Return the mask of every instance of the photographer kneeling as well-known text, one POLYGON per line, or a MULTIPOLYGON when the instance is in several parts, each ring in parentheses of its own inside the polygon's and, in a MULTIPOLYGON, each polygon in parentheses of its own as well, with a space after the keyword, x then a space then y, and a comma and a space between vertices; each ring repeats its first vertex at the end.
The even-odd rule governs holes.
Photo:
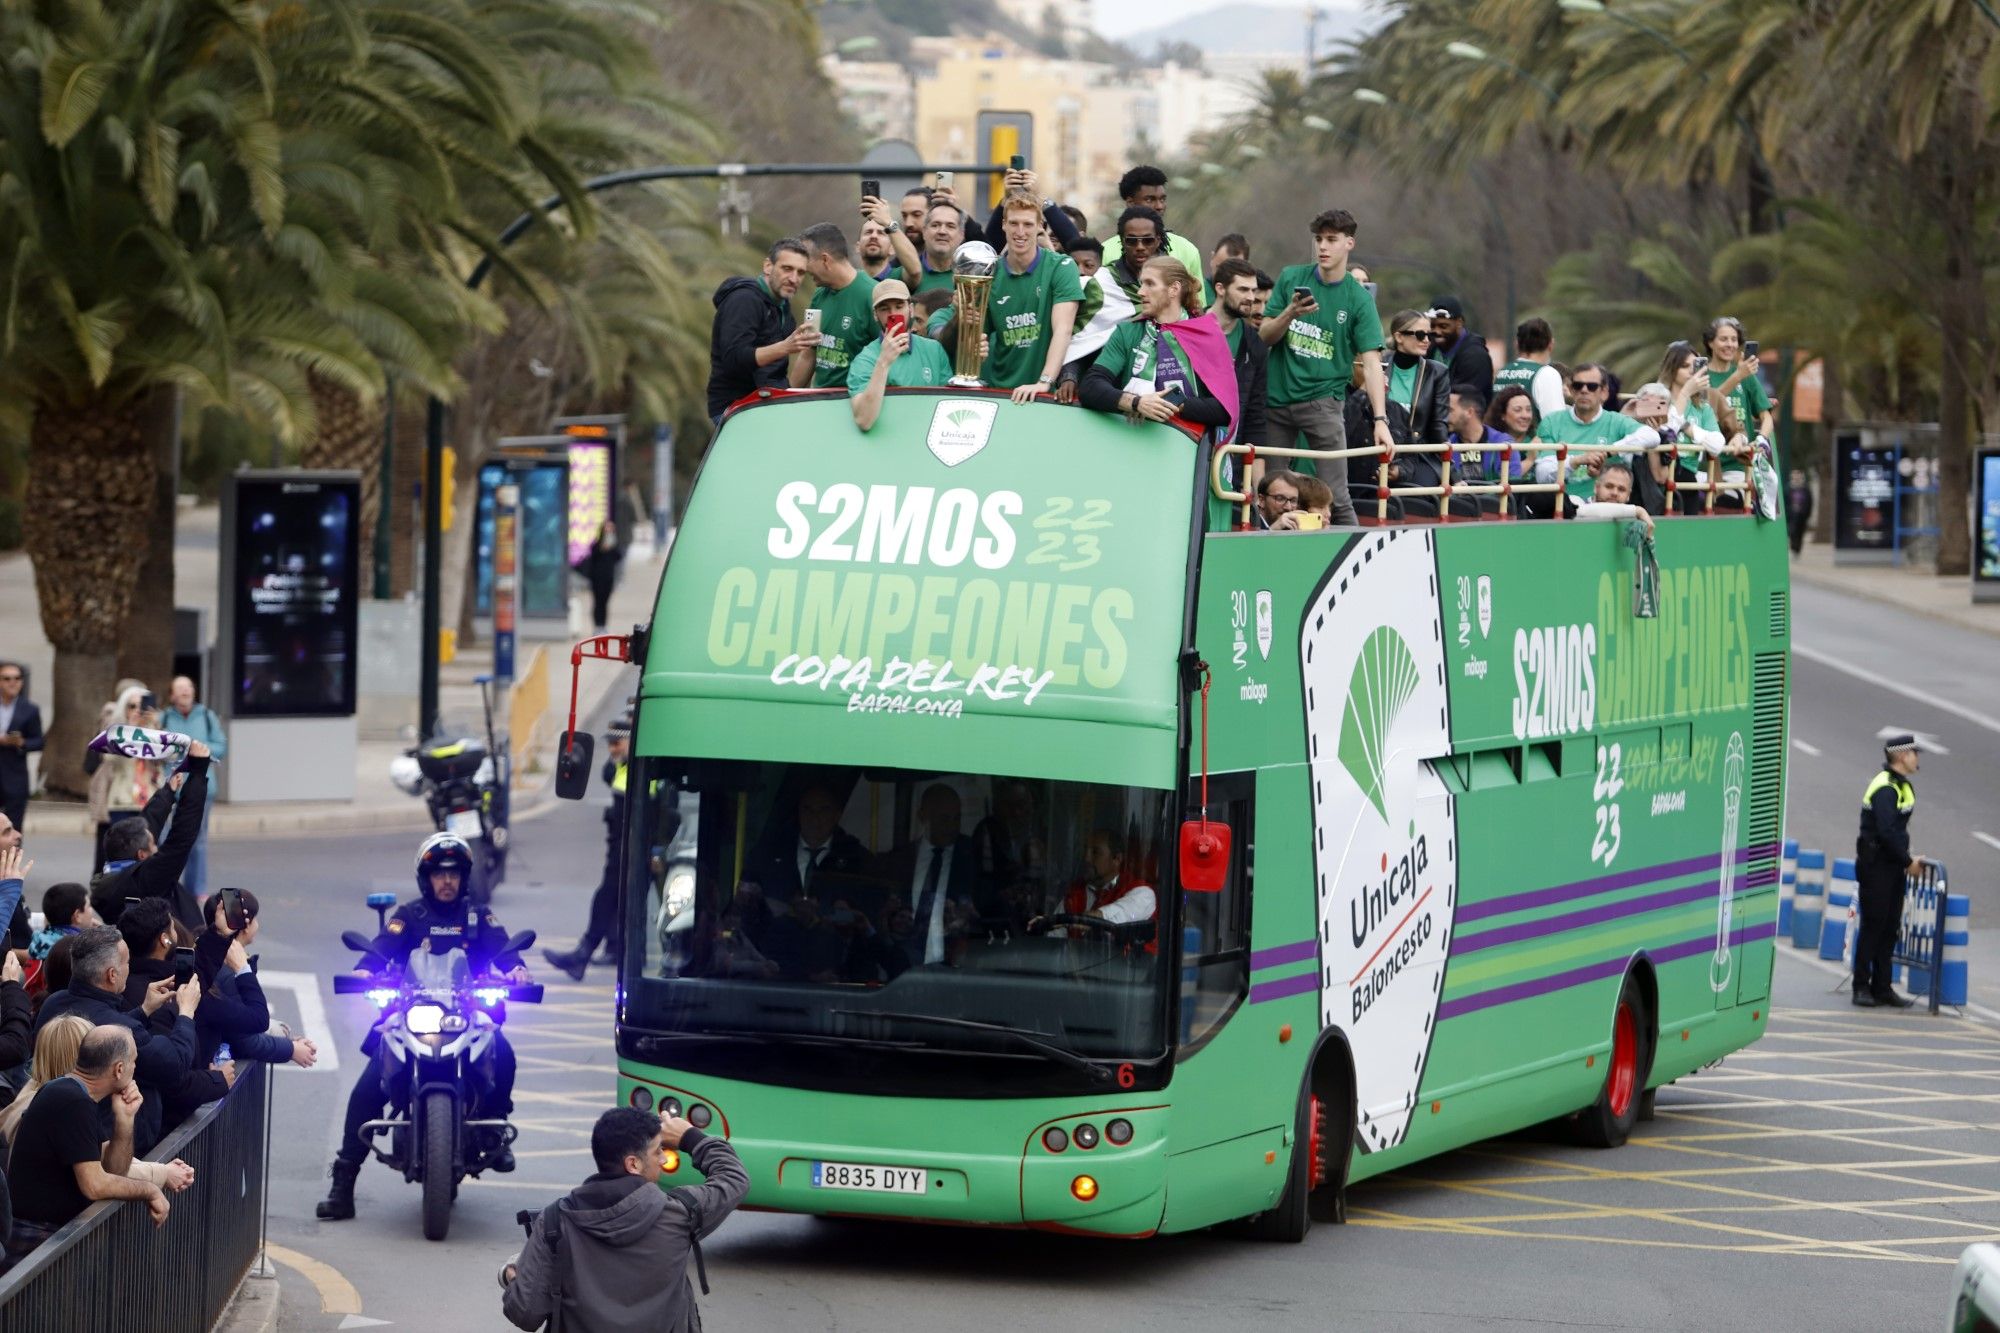
POLYGON ((708 1136, 682 1119, 621 1107, 602 1113, 593 1130, 591 1145, 598 1172, 539 1214, 522 1255, 502 1269, 503 1312, 516 1327, 531 1330, 547 1325, 572 1333, 624 1330, 672 1333, 701 1327, 686 1269, 691 1252, 700 1267, 699 1240, 714 1231, 747 1194, 750 1179, 727 1141, 708 1136), (669 1153, 686 1152, 706 1183, 663 1191, 659 1187, 669 1153))

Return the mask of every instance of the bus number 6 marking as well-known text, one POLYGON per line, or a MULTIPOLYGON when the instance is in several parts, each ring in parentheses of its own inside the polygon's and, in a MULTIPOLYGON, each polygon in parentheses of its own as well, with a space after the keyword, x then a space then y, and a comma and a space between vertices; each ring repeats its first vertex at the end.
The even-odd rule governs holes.
POLYGON ((1133 1066, 1130 1062, 1120 1064, 1116 1072, 1116 1079, 1118 1086, 1122 1089, 1130 1089, 1136 1084, 1136 1078, 1133 1066))

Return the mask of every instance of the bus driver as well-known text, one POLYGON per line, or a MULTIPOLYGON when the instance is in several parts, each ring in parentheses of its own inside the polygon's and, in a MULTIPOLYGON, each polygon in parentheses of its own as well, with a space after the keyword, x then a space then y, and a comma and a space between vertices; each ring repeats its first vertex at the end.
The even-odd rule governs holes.
MULTIPOLYGON (((1089 835, 1086 845, 1087 876, 1069 888, 1059 910, 1066 915, 1095 917, 1117 926, 1157 920, 1156 891, 1123 871, 1118 835, 1109 829, 1097 829, 1089 835)), ((1056 935, 1087 934, 1085 927, 1045 927, 1046 916, 1028 922, 1028 932, 1056 935)), ((1148 952, 1157 949, 1156 939, 1147 939, 1148 952)))

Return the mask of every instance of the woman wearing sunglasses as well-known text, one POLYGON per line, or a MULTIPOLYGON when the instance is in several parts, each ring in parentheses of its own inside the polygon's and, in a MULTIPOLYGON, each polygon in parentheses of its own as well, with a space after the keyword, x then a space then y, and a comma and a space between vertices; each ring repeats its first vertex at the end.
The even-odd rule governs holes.
MULTIPOLYGON (((1431 355, 1435 335, 1429 313, 1406 308, 1395 313, 1389 321, 1390 362, 1387 372, 1385 407, 1390 432, 1397 445, 1443 443, 1449 436, 1449 378, 1446 366, 1431 355)), ((1441 485, 1442 454, 1400 454, 1390 467, 1391 486, 1432 487, 1441 485)), ((1350 490, 1358 499, 1375 500, 1379 463, 1376 457, 1361 457, 1349 460, 1350 490)), ((1348 439, 1368 439, 1368 408, 1365 395, 1350 393, 1346 401, 1348 439)), ((1438 513, 1437 497, 1398 496, 1404 514, 1432 518, 1438 513)), ((1476 517, 1478 506, 1467 497, 1465 503, 1454 500, 1453 509, 1476 517)))

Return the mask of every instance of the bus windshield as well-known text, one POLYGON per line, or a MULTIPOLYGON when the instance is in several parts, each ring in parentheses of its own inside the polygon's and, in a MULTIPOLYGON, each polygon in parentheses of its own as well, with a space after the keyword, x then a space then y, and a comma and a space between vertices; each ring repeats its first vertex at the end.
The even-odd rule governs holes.
POLYGON ((684 764, 645 758, 634 763, 635 841, 629 845, 626 922, 644 938, 629 941, 624 1020, 629 1028, 663 1035, 990 1053, 1066 1064, 1157 1057, 1165 1046, 1158 884, 1169 802, 1164 790, 968 773, 846 769, 783 763, 684 764))

